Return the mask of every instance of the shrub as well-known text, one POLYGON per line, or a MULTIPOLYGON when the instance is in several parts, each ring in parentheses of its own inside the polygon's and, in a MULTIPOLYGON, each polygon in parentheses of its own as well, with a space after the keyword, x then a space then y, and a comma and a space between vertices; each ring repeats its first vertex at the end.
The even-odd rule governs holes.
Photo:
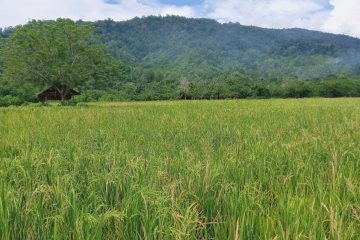
POLYGON ((71 100, 72 101, 78 103, 84 102, 88 102, 89 99, 87 95, 79 95, 77 96, 73 96, 71 100))
POLYGON ((7 107, 12 105, 15 106, 19 106, 24 103, 24 99, 23 101, 21 98, 8 95, 7 96, 1 97, 0 98, 0 107, 7 107))

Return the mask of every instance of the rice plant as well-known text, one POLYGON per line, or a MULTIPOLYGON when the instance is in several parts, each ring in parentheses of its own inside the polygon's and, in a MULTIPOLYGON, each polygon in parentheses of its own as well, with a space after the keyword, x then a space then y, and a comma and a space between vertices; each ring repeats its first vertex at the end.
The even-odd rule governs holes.
POLYGON ((0 108, 0 239, 236 239, 360 239, 360 99, 306 99, 299 100, 182 101, 92 104, 88 107, 37 107, 33 106, 0 108))

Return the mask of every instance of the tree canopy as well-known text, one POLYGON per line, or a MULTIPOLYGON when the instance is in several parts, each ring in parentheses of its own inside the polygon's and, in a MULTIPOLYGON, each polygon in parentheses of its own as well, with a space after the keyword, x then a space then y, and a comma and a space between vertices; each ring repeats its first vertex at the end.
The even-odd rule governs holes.
POLYGON ((85 86, 87 82, 94 82, 106 79, 106 75, 98 73, 104 73, 104 69, 113 66, 112 59, 108 53, 105 45, 100 43, 95 33, 95 29, 93 25, 86 23, 77 23, 69 19, 58 19, 55 21, 32 21, 25 25, 17 28, 14 33, 7 38, 4 45, 2 54, 4 67, 3 68, 3 78, 10 82, 18 84, 23 84, 30 83, 41 87, 50 86, 58 87, 63 86, 67 86, 61 89, 62 94, 66 94, 69 88, 85 86))
MULTIPOLYGON (((98 32, 104 36, 102 41, 109 46, 113 55, 128 64, 138 64, 148 67, 176 67, 184 74, 191 72, 192 76, 202 74, 212 67, 225 71, 235 67, 245 70, 247 73, 259 75, 264 78, 296 76, 300 79, 322 78, 331 74, 355 76, 360 76, 360 39, 342 35, 338 35, 302 29, 269 29, 242 25, 238 23, 220 23, 214 20, 206 19, 192 19, 175 16, 159 17, 152 16, 120 22, 109 20, 94 22, 98 32)), ((205 75, 202 79, 208 79, 205 75)))

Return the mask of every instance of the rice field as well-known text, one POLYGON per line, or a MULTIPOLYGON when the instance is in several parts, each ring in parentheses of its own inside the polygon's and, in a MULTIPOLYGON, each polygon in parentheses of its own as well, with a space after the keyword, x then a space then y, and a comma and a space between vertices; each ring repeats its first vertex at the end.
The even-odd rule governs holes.
POLYGON ((290 100, 185 101, 92 104, 88 107, 40 107, 32 106, 0 108, 0 239, 251 239, 360 239, 360 99, 296 99, 290 100))

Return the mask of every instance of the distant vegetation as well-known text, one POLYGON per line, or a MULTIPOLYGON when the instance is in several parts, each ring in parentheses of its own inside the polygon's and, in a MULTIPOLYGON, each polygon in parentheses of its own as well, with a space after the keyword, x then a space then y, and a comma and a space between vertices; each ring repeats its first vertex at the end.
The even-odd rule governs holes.
POLYGON ((181 17, 148 17, 146 18, 137 18, 123 22, 115 22, 110 20, 95 22, 98 32, 103 35, 103 40, 110 48, 113 54, 127 63, 138 64, 148 67, 163 67, 172 70, 189 77, 205 80, 211 77, 211 69, 224 70, 241 69, 247 73, 269 79, 274 78, 278 79, 293 76, 301 79, 320 78, 333 74, 338 75, 360 76, 360 39, 350 37, 300 29, 277 30, 246 26, 235 23, 220 24, 214 20, 204 19, 189 19, 181 17))
MULTIPOLYGON (((246 26, 235 23, 221 24, 213 20, 205 19, 187 19, 180 16, 136 18, 122 23, 109 20, 91 23, 77 22, 78 27, 92 25, 91 31, 97 33, 97 37, 92 40, 84 40, 89 44, 105 44, 98 56, 112 56, 101 63, 95 60, 94 65, 82 64, 83 75, 71 72, 68 67, 58 63, 57 58, 71 60, 75 56, 63 55, 59 52, 54 61, 48 61, 47 65, 51 70, 60 69, 64 72, 69 73, 57 78, 55 74, 54 81, 62 81, 75 86, 84 93, 77 101, 119 101, 177 99, 216 99, 239 98, 283 98, 360 96, 360 40, 351 37, 298 29, 277 30, 246 26)), ((21 73, 24 69, 24 62, 30 62, 17 56, 15 51, 4 47, 12 43, 16 36, 26 42, 34 31, 42 31, 44 35, 48 31, 34 26, 51 24, 51 21, 37 22, 0 31, 0 48, 2 52, 0 60, 0 105, 6 105, 11 96, 25 101, 35 101, 36 93, 42 88, 37 85, 29 84, 23 81, 21 85, 15 83, 16 77, 5 74, 6 62, 14 69, 13 73, 21 73), (4 101, 2 96, 9 96, 4 101)), ((59 24, 57 35, 61 41, 69 40, 59 24)), ((31 60, 30 69, 41 69, 45 67, 31 60)), ((58 46, 58 40, 53 39, 48 42, 52 47, 58 46)), ((68 24, 75 24, 68 20, 60 20, 68 24)), ((38 54, 41 48, 37 48, 32 54, 38 54)))

